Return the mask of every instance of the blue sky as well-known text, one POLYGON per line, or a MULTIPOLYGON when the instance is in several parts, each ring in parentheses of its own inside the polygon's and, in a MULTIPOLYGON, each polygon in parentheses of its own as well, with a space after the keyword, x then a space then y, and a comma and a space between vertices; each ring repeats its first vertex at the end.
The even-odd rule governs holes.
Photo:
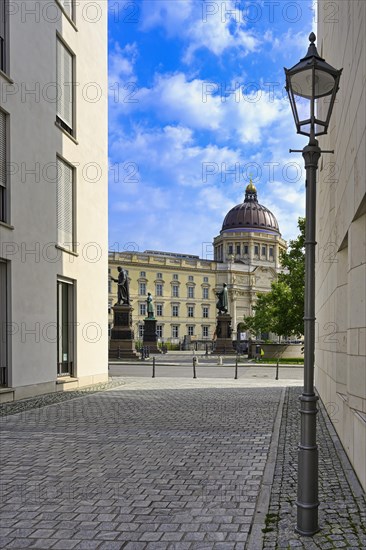
POLYGON ((110 164, 109 193, 109 241, 111 250, 159 250, 188 253, 210 258, 210 242, 219 233, 225 213, 242 199, 251 174, 257 187, 259 202, 268 207, 277 217, 283 237, 288 239, 297 236, 297 218, 304 215, 304 175, 303 160, 300 154, 289 154, 289 148, 300 149, 306 144, 306 138, 297 135, 284 88, 284 66, 291 67, 307 52, 309 34, 316 24, 312 1, 168 0, 109 0, 109 160, 110 164))

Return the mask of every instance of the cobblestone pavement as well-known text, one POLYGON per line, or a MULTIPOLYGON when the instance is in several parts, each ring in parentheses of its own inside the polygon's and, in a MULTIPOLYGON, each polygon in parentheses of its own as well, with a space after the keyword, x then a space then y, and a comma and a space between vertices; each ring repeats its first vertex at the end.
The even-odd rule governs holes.
POLYGON ((297 443, 300 439, 299 426, 298 400, 299 390, 295 388, 287 388, 279 438, 278 451, 269 509, 267 516, 263 549, 287 549, 291 548, 318 549, 324 550, 341 548, 354 549, 366 549, 366 508, 365 495, 361 489, 326 413, 321 405, 318 415, 318 427, 317 436, 319 448, 319 524, 322 530, 313 537, 301 537, 293 532, 296 521, 297 459, 297 443))
POLYGON ((102 387, 91 388, 81 396, 70 391, 64 401, 52 404, 52 395, 42 404, 39 398, 18 403, 18 411, 1 419, 2 430, 0 503, 2 522, 0 548, 131 550, 165 549, 174 550, 301 548, 366 548, 364 495, 355 481, 325 414, 319 413, 320 469, 320 522, 323 530, 313 538, 302 538, 295 534, 296 465, 299 417, 297 400, 301 388, 247 387, 249 381, 126 378, 111 383, 109 391, 100 391, 102 387), (270 491, 272 476, 269 466, 275 469, 269 511, 263 495, 263 486, 270 491), (276 435, 285 396, 278 451, 276 435))
POLYGON ((283 389, 232 387, 234 382, 212 382, 208 388, 204 381, 170 380, 170 387, 163 381, 141 379, 112 390, 35 409, 25 411, 2 418, 2 492, 1 499, 2 517, 1 548, 78 549, 128 550, 151 549, 244 549, 247 540, 270 444, 272 431, 283 389))

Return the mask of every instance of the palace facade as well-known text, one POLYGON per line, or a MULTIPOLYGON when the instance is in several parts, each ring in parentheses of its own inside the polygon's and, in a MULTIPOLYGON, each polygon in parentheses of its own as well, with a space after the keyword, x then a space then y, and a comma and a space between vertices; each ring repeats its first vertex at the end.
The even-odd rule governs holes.
POLYGON ((128 271, 130 282, 130 292, 133 308, 133 320, 136 340, 143 337, 143 321, 146 316, 146 302, 147 292, 151 292, 154 300, 155 316, 158 320, 157 329, 160 341, 176 343, 186 341, 211 341, 214 335, 216 322, 216 293, 222 289, 223 283, 227 283, 229 300, 229 312, 232 317, 233 340, 237 338, 238 326, 244 316, 252 313, 257 293, 268 292, 280 269, 280 251, 286 249, 286 242, 282 239, 276 218, 267 208, 259 203, 255 186, 251 182, 246 189, 244 200, 229 211, 225 217, 219 235, 213 239, 214 260, 207 260, 186 254, 153 251, 137 252, 109 252, 109 322, 111 327, 112 319, 112 307, 116 300, 117 288, 110 278, 117 279, 117 268, 120 264, 128 271))

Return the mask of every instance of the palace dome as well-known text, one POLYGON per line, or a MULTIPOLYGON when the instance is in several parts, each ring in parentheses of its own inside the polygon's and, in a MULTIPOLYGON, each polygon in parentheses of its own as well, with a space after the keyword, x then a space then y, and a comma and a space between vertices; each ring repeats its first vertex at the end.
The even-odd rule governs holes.
POLYGON ((233 207, 227 214, 223 222, 222 231, 239 230, 237 229, 259 231, 275 233, 279 234, 279 226, 277 220, 272 212, 258 202, 257 197, 257 191, 251 180, 246 189, 244 202, 233 207))

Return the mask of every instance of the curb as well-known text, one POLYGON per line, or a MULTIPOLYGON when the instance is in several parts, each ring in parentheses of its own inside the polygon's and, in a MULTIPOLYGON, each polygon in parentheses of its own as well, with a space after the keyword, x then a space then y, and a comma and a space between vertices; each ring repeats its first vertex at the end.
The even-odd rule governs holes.
POLYGON ((263 550, 264 534, 262 530, 265 528, 265 518, 269 508, 272 487, 277 457, 278 445, 284 405, 287 388, 283 388, 273 427, 273 432, 269 451, 263 475, 260 491, 257 499, 256 506, 250 531, 246 546, 247 550, 263 550))

